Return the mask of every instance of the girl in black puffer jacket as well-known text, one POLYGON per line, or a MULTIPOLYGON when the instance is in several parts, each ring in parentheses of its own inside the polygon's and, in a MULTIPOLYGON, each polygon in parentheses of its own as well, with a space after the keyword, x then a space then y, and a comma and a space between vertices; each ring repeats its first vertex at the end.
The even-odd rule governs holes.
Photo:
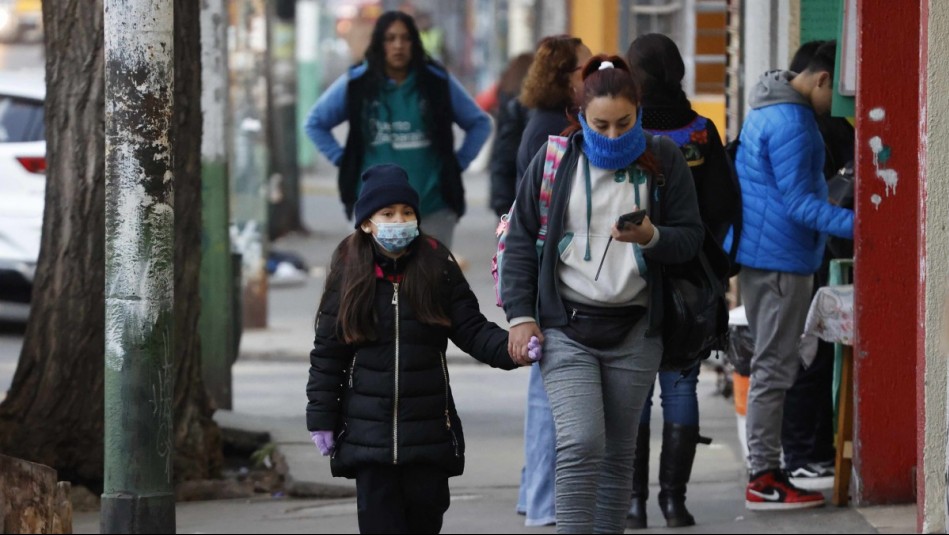
POLYGON ((379 165, 366 170, 361 194, 355 206, 357 230, 337 247, 317 316, 308 385, 307 424, 314 441, 325 456, 331 454, 332 475, 356 479, 360 532, 438 533, 449 504, 448 478, 464 472, 464 438, 450 389, 445 353, 449 337, 461 350, 494 367, 513 370, 519 364, 509 356, 507 331, 484 319, 476 299, 450 252, 435 240, 418 234, 418 195, 409 184, 404 170, 394 165, 379 165))

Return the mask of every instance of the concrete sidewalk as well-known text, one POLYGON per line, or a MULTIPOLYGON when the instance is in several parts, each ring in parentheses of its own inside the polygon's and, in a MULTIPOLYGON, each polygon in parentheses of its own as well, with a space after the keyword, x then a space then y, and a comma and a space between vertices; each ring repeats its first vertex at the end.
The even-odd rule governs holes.
MULTIPOLYGON (((235 391, 239 394, 235 411, 218 415, 222 425, 269 431, 287 460, 292 481, 289 490, 321 493, 326 499, 261 498, 257 499, 183 503, 178 506, 179 533, 357 533, 358 529, 352 483, 348 480, 330 478, 328 460, 320 456, 308 438, 302 415, 306 365, 305 361, 246 361, 235 365, 235 391)), ((523 460, 522 421, 528 370, 503 372, 454 360, 450 366, 453 389, 468 441, 466 474, 451 480, 452 504, 445 518, 444 533, 554 533, 554 527, 528 528, 514 511, 519 473, 523 460)), ((744 510, 743 497, 745 477, 731 404, 714 393, 714 376, 704 372, 699 387, 703 433, 715 438, 714 444, 699 449, 689 490, 689 506, 699 524, 687 531, 715 533, 903 533, 915 530, 915 507, 911 506, 860 509, 828 507, 806 511, 779 513, 757 513, 744 510)), ((98 523, 97 514, 79 514, 75 520, 76 533, 96 533, 98 523)), ((666 531, 654 499, 649 500, 650 531, 666 531)), ((652 440, 651 497, 657 496, 656 473, 660 441, 652 440)), ((661 426, 656 410, 652 425, 661 426)))
MULTIPOLYGON (((305 393, 313 320, 330 256, 337 243, 353 229, 343 218, 332 179, 310 179, 305 183, 306 220, 312 232, 309 237, 292 236, 272 245, 276 249, 297 252, 312 265, 311 276, 302 285, 270 288, 269 329, 244 332, 239 360, 234 367, 234 411, 219 411, 215 418, 222 426, 269 432, 289 465, 289 493, 323 497, 321 499, 278 498, 182 503, 176 508, 179 533, 358 533, 353 482, 330 477, 328 460, 318 455, 304 424, 305 393)), ((445 518, 444 533, 553 533, 555 528, 524 528, 523 518, 514 513, 523 454, 523 419, 528 369, 505 372, 491 369, 454 350, 449 352, 451 382, 468 444, 466 473, 451 480, 452 504, 445 518)), ((737 435, 733 404, 715 393, 715 375, 704 371, 699 384, 702 433, 715 439, 712 445, 699 447, 687 501, 699 524, 685 531, 717 533, 858 533, 915 532, 915 505, 861 509, 832 507, 789 513, 753 513, 744 509, 744 488, 747 480, 737 435)), ((494 248, 494 217, 487 208, 487 179, 482 173, 465 176, 469 211, 457 229, 455 252, 470 262, 466 274, 487 318, 506 326, 502 313, 494 304, 494 289, 489 267, 494 248)), ((653 486, 649 504, 650 528, 667 531, 654 498, 658 493, 656 477, 662 432, 653 432, 651 469, 653 486)), ((75 533, 97 533, 97 514, 76 514, 75 533)), ((661 410, 653 411, 653 429, 661 429, 661 410)))

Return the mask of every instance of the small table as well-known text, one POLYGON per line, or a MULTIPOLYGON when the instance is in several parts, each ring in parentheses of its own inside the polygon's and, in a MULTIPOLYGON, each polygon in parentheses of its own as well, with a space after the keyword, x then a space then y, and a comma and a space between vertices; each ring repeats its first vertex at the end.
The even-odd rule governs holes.
POLYGON ((837 344, 835 371, 835 385, 834 392, 838 394, 836 454, 834 487, 832 495, 832 504, 844 507, 848 503, 853 451, 852 439, 853 429, 853 391, 854 289, 853 285, 821 286, 812 301, 801 342, 801 357, 806 365, 810 365, 816 357, 817 338, 837 344))

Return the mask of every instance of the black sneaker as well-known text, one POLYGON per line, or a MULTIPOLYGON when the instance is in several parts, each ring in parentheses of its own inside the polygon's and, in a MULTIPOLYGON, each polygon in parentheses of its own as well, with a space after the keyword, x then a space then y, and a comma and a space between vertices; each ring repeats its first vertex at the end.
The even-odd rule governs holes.
POLYGON ((794 485, 800 488, 810 490, 819 490, 832 488, 834 482, 835 470, 833 462, 827 463, 811 463, 789 471, 790 482, 794 485))

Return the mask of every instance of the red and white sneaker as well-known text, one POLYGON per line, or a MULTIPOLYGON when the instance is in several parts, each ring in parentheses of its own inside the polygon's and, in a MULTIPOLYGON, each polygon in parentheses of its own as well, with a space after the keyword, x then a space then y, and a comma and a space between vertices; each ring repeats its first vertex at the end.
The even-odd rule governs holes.
POLYGON ((791 484, 785 472, 781 470, 770 470, 754 475, 746 488, 746 508, 750 510, 787 510, 800 509, 823 506, 826 501, 821 493, 801 489, 791 484))

